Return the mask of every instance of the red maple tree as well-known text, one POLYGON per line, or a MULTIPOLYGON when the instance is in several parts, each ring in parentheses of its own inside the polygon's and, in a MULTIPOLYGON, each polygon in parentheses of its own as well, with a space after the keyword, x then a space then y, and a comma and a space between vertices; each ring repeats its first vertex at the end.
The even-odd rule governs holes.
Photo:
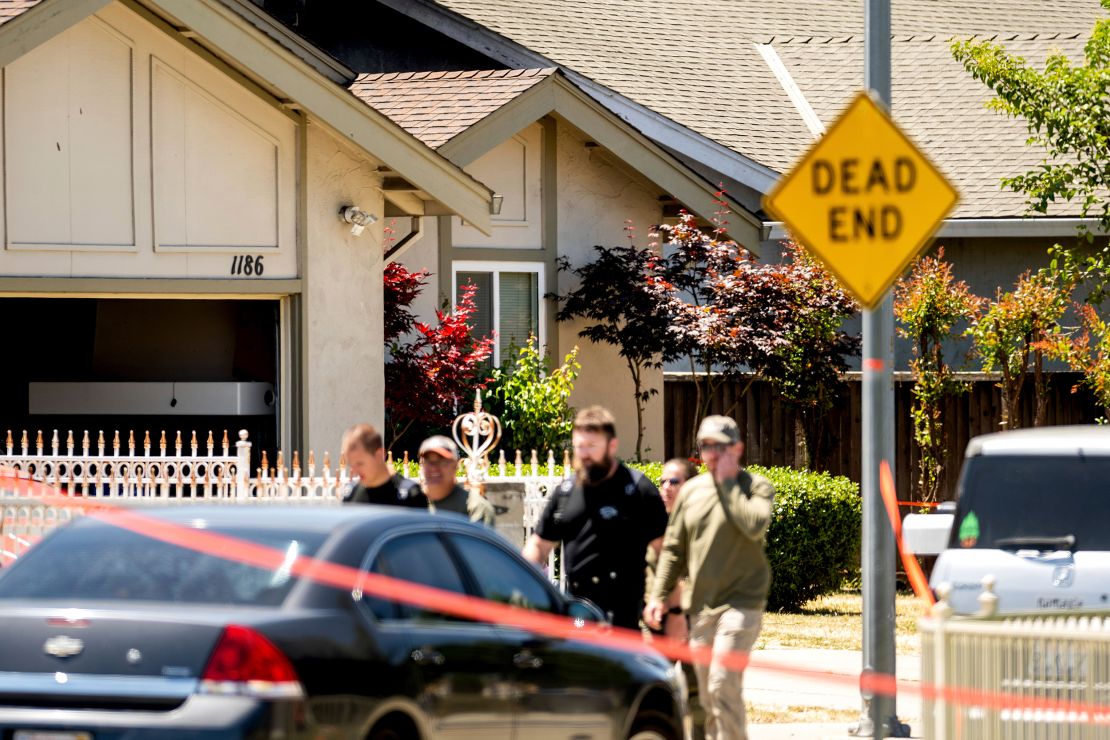
MULTIPOLYGON (((494 340, 492 336, 475 337, 470 321, 477 310, 475 299, 478 287, 468 283, 454 309, 436 310, 436 325, 413 321, 408 326, 414 335, 406 341, 399 338, 409 331, 399 332, 389 346, 391 358, 385 368, 385 405, 391 432, 391 444, 400 438, 416 423, 448 425, 477 390, 485 387, 494 340)), ((390 289, 396 299, 391 310, 408 312, 408 307, 422 289, 426 271, 406 272, 403 267, 390 270, 390 276, 397 284, 390 289)), ((403 319, 386 315, 386 326, 404 324, 403 319)))

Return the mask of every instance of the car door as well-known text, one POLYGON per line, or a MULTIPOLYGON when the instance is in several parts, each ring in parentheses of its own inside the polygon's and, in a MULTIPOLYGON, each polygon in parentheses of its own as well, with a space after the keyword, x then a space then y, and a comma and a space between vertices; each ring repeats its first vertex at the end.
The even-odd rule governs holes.
MULTIPOLYGON (((515 737, 521 740, 565 740, 569 738, 612 738, 618 718, 623 718, 621 689, 614 686, 614 666, 603 648, 573 641, 547 637, 512 627, 498 626, 497 630, 515 647, 512 656, 518 705, 515 737)), ((474 534, 458 531, 447 535, 482 597, 494 601, 550 613, 562 613, 563 600, 532 566, 506 547, 474 534)))
MULTIPOLYGON (((513 693, 510 649, 492 626, 447 615, 401 602, 363 596, 384 628, 407 637, 410 661, 418 671, 417 701, 425 711, 435 737, 459 740, 480 740, 511 737, 515 704, 513 693)), ((367 558, 370 572, 457 593, 465 593, 464 580, 439 535, 433 531, 414 531, 393 536, 367 558)))

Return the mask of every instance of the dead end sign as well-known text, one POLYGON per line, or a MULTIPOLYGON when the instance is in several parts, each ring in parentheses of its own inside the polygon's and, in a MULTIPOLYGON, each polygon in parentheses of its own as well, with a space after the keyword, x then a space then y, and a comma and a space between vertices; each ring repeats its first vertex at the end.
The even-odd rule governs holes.
POLYGON ((799 242, 817 256, 865 308, 873 308, 926 244, 958 200, 958 192, 867 93, 862 91, 793 169, 781 179, 763 201, 764 209, 782 221, 799 242))

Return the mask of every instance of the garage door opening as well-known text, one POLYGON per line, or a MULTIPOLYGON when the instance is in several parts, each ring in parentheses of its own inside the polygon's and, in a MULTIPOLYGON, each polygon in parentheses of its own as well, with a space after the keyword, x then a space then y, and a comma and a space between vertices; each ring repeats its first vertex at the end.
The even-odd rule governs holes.
POLYGON ((177 432, 181 433, 186 455, 194 431, 202 451, 211 430, 218 448, 225 429, 233 444, 238 430, 246 429, 252 442, 252 468, 257 467, 260 450, 275 450, 279 440, 279 302, 272 300, 73 299, 63 298, 0 298, 0 309, 7 318, 8 361, 0 365, 0 431, 11 431, 17 449, 23 429, 33 437, 41 429, 47 447, 55 429, 63 443, 71 430, 78 446, 86 430, 94 447, 101 431, 110 450, 114 432, 119 431, 124 454, 129 432, 134 431, 136 447, 140 455, 144 435, 149 431, 154 455, 163 430, 171 452, 177 432))

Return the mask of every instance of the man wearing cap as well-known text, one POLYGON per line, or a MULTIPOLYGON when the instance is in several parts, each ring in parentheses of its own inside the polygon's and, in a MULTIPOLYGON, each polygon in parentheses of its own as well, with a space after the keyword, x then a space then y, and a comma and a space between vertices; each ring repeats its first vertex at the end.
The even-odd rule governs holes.
POLYGON ((431 512, 445 511, 457 513, 468 517, 471 521, 481 523, 491 528, 495 527, 496 512, 492 504, 480 495, 470 493, 455 481, 459 459, 457 447, 451 438, 441 435, 436 435, 424 440, 419 449, 421 479, 431 512))
POLYGON ((625 466, 616 458, 617 444, 613 415, 601 406, 582 409, 574 421, 572 437, 576 477, 562 482, 550 495, 533 534, 523 549, 523 556, 542 568, 555 544, 562 542, 568 589, 572 595, 591 600, 607 614, 614 625, 638 630, 645 586, 646 553, 649 546, 659 551, 667 524, 667 512, 657 488, 642 474, 625 466))
POLYGON ((386 462, 382 437, 374 427, 368 424, 358 424, 347 430, 343 437, 341 448, 348 468, 355 478, 344 493, 343 502, 350 504, 374 504, 424 508, 429 504, 418 484, 393 471, 386 462))
POLYGON ((698 430, 698 449, 709 472, 690 479, 680 491, 668 525, 650 598, 643 612, 645 624, 657 628, 662 619, 666 599, 682 575, 688 576, 683 591, 683 606, 691 620, 690 646, 711 647, 714 656, 709 665, 695 665, 701 703, 706 713, 705 734, 706 740, 742 740, 747 737, 741 672, 727 670, 718 656, 727 652, 749 653, 760 631, 771 575, 763 544, 770 521, 774 490, 767 478, 747 472, 740 465, 743 447, 735 420, 722 416, 705 417, 698 430))

